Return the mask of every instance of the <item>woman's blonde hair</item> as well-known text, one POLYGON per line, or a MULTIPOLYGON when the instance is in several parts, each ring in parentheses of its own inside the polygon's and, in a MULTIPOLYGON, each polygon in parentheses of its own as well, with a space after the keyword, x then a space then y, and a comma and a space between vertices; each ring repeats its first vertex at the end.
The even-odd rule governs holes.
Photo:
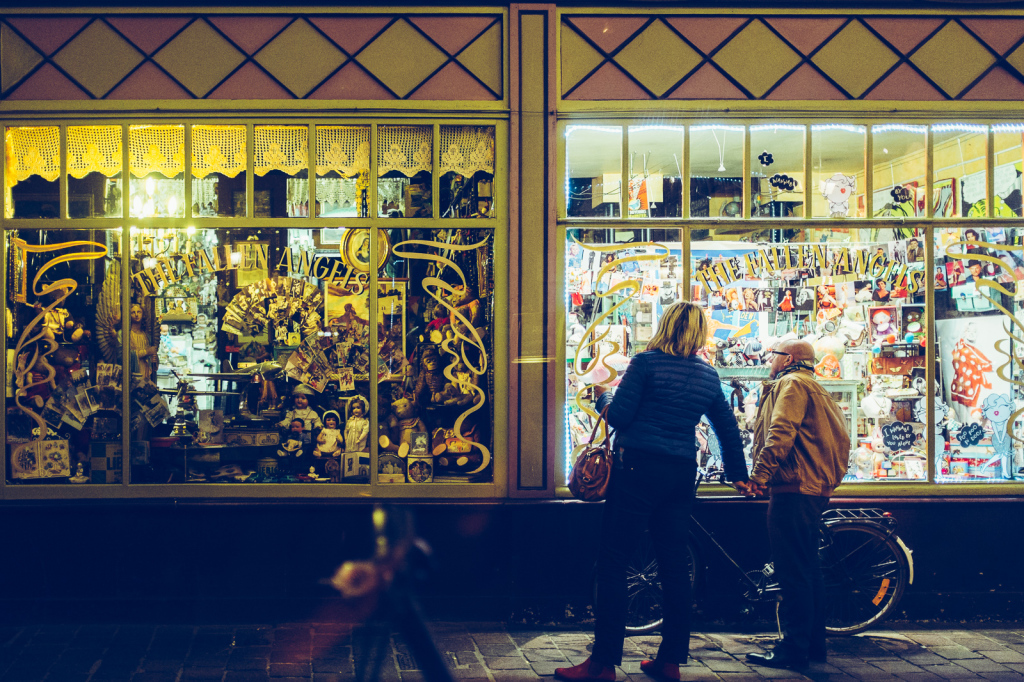
POLYGON ((690 302, 680 302, 671 305, 664 310, 658 329, 647 346, 647 350, 660 350, 667 354, 679 356, 691 356, 707 343, 708 325, 705 314, 702 308, 690 302))

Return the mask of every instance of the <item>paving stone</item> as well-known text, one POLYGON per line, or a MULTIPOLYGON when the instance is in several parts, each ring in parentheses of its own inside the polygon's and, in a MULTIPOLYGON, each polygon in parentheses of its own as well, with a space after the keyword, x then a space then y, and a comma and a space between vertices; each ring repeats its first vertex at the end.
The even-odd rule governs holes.
POLYGON ((984 656, 993 661, 1000 663, 1024 663, 1024 654, 1004 648, 997 650, 981 652, 984 656))
POLYGON ((136 674, 131 678, 132 682, 177 682, 178 675, 176 671, 172 672, 168 672, 144 672, 136 674))
POLYGON ((309 661, 297 663, 272 663, 269 668, 271 677, 309 677, 312 673, 312 667, 309 661))
POLYGON ((901 658, 906 661, 918 666, 923 665, 936 665, 943 664, 946 660, 940 656, 927 650, 920 651, 901 655, 901 658))
POLYGON ((500 670, 505 670, 526 669, 530 668, 530 663, 520 656, 506 656, 488 657, 484 657, 485 666, 493 671, 500 670))
POLYGON ((752 667, 731 658, 727 659, 706 659, 703 657, 694 657, 709 669, 715 672, 745 672, 749 673, 752 667))
POLYGON ((521 682, 537 680, 539 676, 528 668, 527 670, 502 670, 492 671, 492 676, 495 682, 521 682))
POLYGON ((1014 681, 1018 682, 1022 679, 1020 674, 1012 671, 1005 672, 986 672, 980 673, 981 677, 987 680, 992 680, 1000 682, 1005 681, 1007 682, 1014 681))
POLYGON ((975 634, 970 636, 952 638, 955 643, 965 647, 973 651, 982 651, 999 649, 1003 646, 995 641, 986 637, 980 637, 975 634))
POLYGON ((927 666, 922 666, 922 670, 932 673, 945 679, 981 679, 978 675, 956 664, 948 663, 943 665, 927 666))
POLYGON ((236 670, 230 670, 225 673, 224 682, 267 682, 271 679, 268 673, 264 671, 236 670))
POLYGON ((481 654, 486 657, 502 657, 515 656, 520 655, 515 645, 510 642, 509 644, 501 643, 496 644, 492 643, 478 643, 478 648, 481 654))
POLYGON ((948 660, 958 660, 976 658, 983 658, 983 656, 961 645, 953 645, 949 646, 939 646, 931 647, 929 650, 948 660))
POLYGON ((345 673, 354 670, 353 662, 348 659, 323 659, 312 661, 312 671, 315 673, 345 673))
POLYGON ((181 680, 186 681, 222 680, 225 671, 223 666, 217 667, 185 667, 181 674, 181 680))
POLYGON ((879 660, 871 661, 871 664, 882 670, 890 673, 917 672, 922 672, 919 666, 904 660, 896 659, 894 660, 879 660))
POLYGON ((523 651, 523 657, 531 663, 556 662, 563 663, 567 661, 566 657, 557 649, 528 649, 523 651))
POLYGON ((566 667, 568 663, 561 663, 553 661, 542 661, 531 663, 531 668, 533 672, 540 676, 547 676, 554 675, 555 670, 558 668, 566 667))
POLYGON ((957 663, 960 666, 977 673, 984 672, 1008 672, 1009 669, 997 662, 984 658, 979 659, 958 660, 957 663))
POLYGON ((896 673, 897 677, 908 682, 940 682, 944 679, 938 676, 933 673, 921 671, 914 672, 904 672, 896 673))

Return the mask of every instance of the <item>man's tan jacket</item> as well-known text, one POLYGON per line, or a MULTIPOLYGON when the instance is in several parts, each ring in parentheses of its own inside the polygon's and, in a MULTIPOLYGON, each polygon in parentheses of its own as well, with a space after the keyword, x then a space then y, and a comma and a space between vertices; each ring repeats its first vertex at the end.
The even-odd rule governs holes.
POLYGON ((754 462, 751 481, 768 486, 772 492, 795 493, 817 496, 830 496, 847 471, 851 448, 846 419, 837 403, 817 382, 812 370, 802 368, 783 375, 774 381, 765 382, 753 434, 754 462))

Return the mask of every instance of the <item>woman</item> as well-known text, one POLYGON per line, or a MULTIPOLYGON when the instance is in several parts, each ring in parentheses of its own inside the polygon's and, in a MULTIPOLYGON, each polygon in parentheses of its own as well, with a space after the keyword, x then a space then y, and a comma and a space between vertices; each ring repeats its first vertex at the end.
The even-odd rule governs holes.
POLYGON ((607 419, 616 430, 615 445, 620 453, 605 506, 598 569, 595 640, 591 657, 576 667, 556 669, 555 677, 565 680, 615 680, 615 666, 621 664, 627 601, 626 564, 639 539, 641 529, 649 528, 656 548, 663 593, 662 641, 655 660, 641 662, 642 670, 655 678, 679 680, 679 665, 687 663, 691 603, 686 546, 697 464, 695 428, 703 415, 707 414, 720 440, 727 477, 745 494, 751 494, 736 420, 725 399, 716 370, 695 354, 708 340, 708 324, 701 308, 686 301, 666 307, 660 325, 645 351, 633 357, 613 398, 598 385, 600 410, 608 405, 607 419))
POLYGON ((872 301, 879 302, 887 302, 890 297, 890 293, 887 288, 886 281, 880 279, 876 281, 876 286, 872 294, 872 301))

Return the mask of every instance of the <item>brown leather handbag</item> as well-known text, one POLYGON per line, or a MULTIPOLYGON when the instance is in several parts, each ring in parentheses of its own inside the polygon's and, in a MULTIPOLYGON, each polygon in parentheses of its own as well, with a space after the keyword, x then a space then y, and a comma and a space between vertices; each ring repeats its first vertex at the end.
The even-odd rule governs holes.
POLYGON ((606 498, 614 463, 614 453, 611 448, 612 429, 606 422, 607 406, 602 412, 594 426, 589 442, 581 443, 574 449, 572 454, 575 458, 568 480, 568 488, 574 497, 583 501, 601 501, 606 498), (603 421, 605 425, 604 437, 598 442, 594 442, 603 421))

